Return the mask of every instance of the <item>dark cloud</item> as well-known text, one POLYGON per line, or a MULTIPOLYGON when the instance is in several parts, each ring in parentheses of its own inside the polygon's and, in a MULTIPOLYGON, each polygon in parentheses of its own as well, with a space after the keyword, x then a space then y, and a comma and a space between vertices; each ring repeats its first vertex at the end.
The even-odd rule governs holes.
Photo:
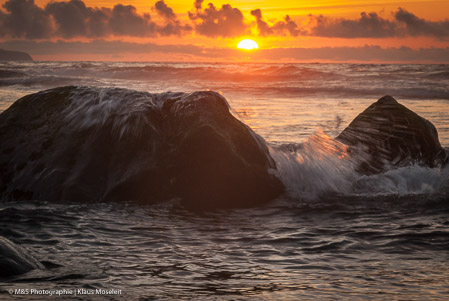
POLYGON ((172 8, 168 7, 163 0, 160 0, 156 2, 154 7, 157 12, 162 16, 163 16, 168 19, 173 20, 171 19, 176 19, 176 16, 172 8))
POLYGON ((317 16, 309 15, 309 31, 307 35, 329 37, 352 38, 381 38, 390 37, 421 36, 429 36, 443 39, 449 37, 449 20, 436 22, 423 19, 401 8, 394 13, 394 19, 381 18, 376 12, 367 13, 362 11, 360 18, 355 20, 349 19, 332 19, 321 15, 317 16))
POLYGON ((317 16, 310 15, 309 25, 311 26, 309 35, 316 36, 330 37, 351 38, 374 38, 391 37, 397 35, 398 24, 393 21, 381 18, 375 12, 369 13, 362 12, 360 18, 356 20, 342 19, 331 19, 321 15, 317 16))
POLYGON ((446 20, 438 22, 430 21, 420 18, 413 14, 401 8, 399 8, 395 14, 395 19, 405 27, 405 34, 412 36, 433 36, 439 38, 449 38, 449 20, 446 20))
POLYGON ((34 0, 8 0, 1 6, 5 9, 6 13, 2 13, 1 17, 2 21, 2 28, 0 32, 0 36, 8 36, 14 38, 22 38, 37 39, 50 37, 52 30, 51 20, 48 14, 34 3, 34 0))
POLYGON ((79 0, 72 0, 68 2, 51 2, 46 6, 45 11, 49 14, 53 16, 56 27, 56 35, 61 36, 65 38, 69 38, 77 36, 98 37, 107 35, 109 30, 107 24, 111 14, 111 10, 103 8, 102 9, 86 7, 83 1, 79 0))
POLYGON ((190 19, 195 25, 195 29, 197 33, 210 37, 228 37, 239 36, 245 34, 249 31, 249 26, 245 24, 243 14, 239 9, 235 8, 228 4, 223 5, 218 11, 213 4, 209 3, 207 8, 202 9, 202 1, 195 0, 195 5, 196 11, 188 13, 190 19))
POLYGON ((205 0, 195 0, 194 2, 194 6, 196 10, 200 10, 202 7, 202 2, 205 0))
POLYGON ((257 26, 259 33, 259 35, 263 36, 276 35, 286 35, 288 34, 292 36, 298 36, 301 32, 298 26, 295 21, 291 19, 289 15, 286 15, 283 21, 277 21, 274 25, 270 26, 267 22, 264 21, 262 17, 262 13, 260 9, 256 9, 251 11, 251 15, 256 18, 257 26))
POLYGON ((103 37, 109 35, 110 31, 108 23, 111 14, 111 10, 108 8, 99 8, 101 9, 93 8, 95 9, 89 8, 89 17, 85 20, 87 29, 88 36, 95 37, 103 37))
POLYGON ((138 14, 135 6, 118 4, 111 9, 102 7, 89 7, 81 0, 75 0, 56 2, 51 2, 43 9, 34 4, 34 0, 7 0, 3 6, 5 11, 0 11, 0 37, 38 39, 60 37, 69 39, 75 37, 101 38, 111 36, 126 36, 149 37, 180 35, 192 31, 192 26, 181 24, 173 10, 162 0, 155 3, 154 10, 163 17, 163 21, 157 22, 152 21, 150 14, 138 14))
POLYGON ((166 24, 158 27, 158 32, 162 35, 168 36, 171 35, 177 35, 179 36, 185 33, 190 32, 194 29, 188 24, 183 25, 178 19, 172 8, 168 7, 163 0, 160 0, 155 3, 154 10, 161 16, 166 19, 166 24))
POLYGON ((113 9, 108 24, 111 31, 114 35, 137 36, 154 36, 156 32, 155 28, 155 24, 152 22, 149 14, 138 15, 135 7, 131 5, 116 4, 113 9))
POLYGON ((272 28, 273 28, 275 32, 279 33, 279 35, 285 35, 285 33, 287 33, 292 36, 297 36, 302 33, 299 29, 298 25, 291 19, 289 15, 286 15, 283 21, 276 22, 273 26, 272 28))
MULTIPOLYGON (((211 2, 207 6, 203 6, 203 0, 193 0, 194 10, 188 12, 188 23, 182 23, 179 17, 164 0, 157 0, 152 9, 152 13, 157 14, 159 18, 152 19, 149 13, 139 14, 133 5, 118 4, 111 8, 86 6, 84 0, 51 1, 43 8, 36 5, 33 0, 6 0, 0 11, 0 37, 5 38, 45 39, 52 38, 62 38, 69 39, 77 37, 100 38, 119 36, 148 37, 170 36, 174 35, 181 36, 194 32, 208 37, 236 37, 250 33, 251 28, 254 23, 246 23, 242 11, 226 3, 217 9, 211 2)), ((262 10, 256 9, 251 11, 251 15, 255 18, 258 34, 262 36, 312 36, 346 38, 386 38, 391 37, 422 36, 433 37, 439 39, 449 39, 449 20, 437 21, 432 21, 421 18, 402 8, 398 8, 388 19, 374 12, 362 12, 359 18, 355 19, 337 18, 331 18, 321 15, 309 15, 307 26, 301 26, 287 14, 282 20, 270 22, 264 21, 262 10)))
POLYGON ((262 19, 262 13, 260 9, 256 9, 251 11, 251 15, 255 17, 256 19, 257 24, 257 28, 259 32, 259 35, 264 36, 272 35, 274 32, 272 28, 262 19))
POLYGON ((185 35, 187 33, 192 31, 193 29, 189 24, 182 25, 179 20, 171 20, 162 26, 158 26, 158 31, 159 35, 166 36, 174 35, 179 36, 185 35))

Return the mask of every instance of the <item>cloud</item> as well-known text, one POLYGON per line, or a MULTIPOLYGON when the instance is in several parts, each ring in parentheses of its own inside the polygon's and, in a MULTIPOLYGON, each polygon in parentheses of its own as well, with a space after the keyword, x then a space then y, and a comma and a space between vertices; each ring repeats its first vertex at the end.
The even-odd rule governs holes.
POLYGON ((170 20, 176 19, 176 16, 172 8, 168 7, 163 0, 160 0, 156 2, 154 6, 155 10, 162 16, 170 20))
POLYGON ((262 19, 262 13, 260 9, 256 9, 251 11, 251 15, 255 17, 256 19, 258 31, 259 31, 259 35, 264 36, 272 35, 274 32, 272 28, 262 19))
POLYGON ((190 19, 194 24, 195 29, 197 33, 210 37, 231 37, 243 35, 249 32, 249 26, 245 24, 243 14, 239 9, 235 8, 228 4, 224 4, 218 11, 213 4, 209 3, 207 8, 202 9, 202 1, 195 0, 194 4, 196 11, 188 13, 190 19))
POLYGON ((241 55, 241 51, 235 49, 225 48, 213 48, 190 45, 160 45, 153 43, 137 43, 129 42, 98 40, 87 42, 63 41, 43 41, 21 40, 13 40, 4 42, 0 42, 0 49, 22 49, 28 52, 34 57, 39 56, 52 57, 56 57, 61 55, 65 57, 73 55, 77 58, 92 55, 104 58, 121 57, 125 60, 130 55, 140 55, 153 57, 153 54, 157 54, 172 55, 172 57, 191 58, 192 61, 204 59, 222 59, 232 58, 238 55, 241 55))
POLYGON ((194 6, 196 10, 200 10, 202 6, 202 2, 205 0, 195 0, 194 2, 194 6))
POLYGON ((361 47, 332 47, 310 48, 284 48, 266 49, 257 53, 257 58, 262 58, 272 60, 285 60, 308 61, 312 60, 321 61, 348 62, 346 61, 376 62, 421 62, 444 63, 449 63, 449 48, 429 48, 413 49, 408 47, 390 48, 384 48, 377 46, 368 45, 361 47))
POLYGON ((73 0, 57 2, 49 2, 44 9, 35 5, 34 0, 7 0, 3 6, 5 11, 0 11, 0 22, 1 28, 0 37, 36 39, 51 38, 64 38, 69 39, 75 37, 100 38, 114 36, 153 37, 175 35, 181 35, 187 32, 191 32, 192 28, 189 24, 185 25, 181 24, 173 10, 162 0, 155 2, 154 10, 165 20, 158 22, 153 22, 149 13, 139 14, 134 6, 130 5, 117 4, 112 8, 98 7, 89 7, 81 0, 73 0))
POLYGON ((449 20, 439 21, 431 21, 424 19, 418 17, 412 13, 402 8, 398 8, 396 12, 392 13, 392 18, 386 18, 382 17, 375 12, 361 12, 359 19, 331 18, 321 15, 309 15, 307 25, 301 27, 287 14, 283 20, 275 22, 271 25, 264 20, 260 9, 251 10, 251 15, 256 18, 256 25, 260 36, 286 36, 284 35, 297 36, 301 35, 310 36, 316 36, 334 38, 378 38, 401 37, 411 36, 415 37, 420 36, 428 36, 440 39, 449 38, 449 20))
POLYGON ((104 8, 93 8, 87 7, 82 0, 71 0, 67 2, 50 2, 46 7, 44 11, 53 17, 55 24, 55 35, 66 38, 70 38, 78 36, 95 37, 99 37, 107 35, 109 33, 108 22, 111 16, 111 10, 104 8))
POLYGON ((299 28, 295 21, 291 19, 289 15, 286 15, 283 21, 277 21, 274 25, 270 26, 267 22, 264 21, 262 17, 262 13, 260 9, 256 9, 251 11, 251 15, 255 17, 258 31, 259 31, 259 35, 264 36, 275 35, 279 35, 283 36, 288 34, 292 36, 297 36, 302 33, 299 28))
POLYGON ((369 13, 362 12, 359 19, 354 20, 339 18, 341 19, 331 19, 321 15, 317 16, 309 15, 309 35, 316 36, 347 38, 379 38, 396 36, 397 34, 398 24, 392 21, 379 17, 377 13, 373 12, 369 13))
POLYGON ((163 0, 158 0, 154 6, 154 10, 161 16, 166 19, 166 25, 160 26, 158 30, 160 34, 165 36, 174 35, 180 36, 188 32, 190 32, 194 29, 188 24, 182 25, 178 19, 172 8, 168 7, 163 0))
POLYGON ((6 13, 2 13, 1 20, 2 29, 0 32, 0 36, 4 36, 7 35, 13 38, 23 38, 21 37, 32 39, 46 38, 51 35, 52 27, 51 20, 48 14, 34 3, 34 0, 8 0, 1 6, 5 9, 6 13))
POLYGON ((432 21, 420 18, 402 8, 398 8, 391 19, 382 18, 377 13, 373 12, 367 13, 362 11, 360 19, 346 19, 342 18, 336 19, 332 19, 321 15, 319 16, 309 15, 308 35, 314 36, 348 38, 377 38, 415 36, 428 36, 443 39, 449 37, 449 20, 439 21, 432 21))
MULTIPOLYGON (((220 37, 236 37, 251 33, 254 23, 245 19, 241 11, 229 4, 224 4, 218 9, 211 2, 204 7, 203 0, 193 0, 194 10, 188 12, 188 19, 182 20, 164 0, 157 0, 152 8, 152 14, 160 16, 154 20, 149 13, 138 13, 135 7, 131 5, 117 4, 112 8, 87 6, 83 0, 50 1, 44 8, 37 6, 33 0, 6 0, 0 11, 0 38, 48 39, 61 38, 68 39, 83 37, 91 39, 106 38, 117 36, 148 37, 173 36, 183 36, 193 33, 211 38, 220 37)), ((449 20, 437 21, 432 21, 421 18, 402 8, 398 8, 389 18, 383 17, 375 12, 362 12, 359 18, 354 19, 340 18, 332 18, 321 15, 309 15, 306 23, 300 24, 287 14, 283 19, 270 22, 264 21, 262 10, 258 9, 252 10, 250 19, 255 18, 255 25, 259 36, 316 36, 334 38, 371 38, 412 37, 425 36, 443 40, 449 38, 449 20)))
POLYGON ((303 32, 299 30, 298 25, 291 19, 289 15, 286 15, 283 21, 276 22, 273 26, 274 31, 279 33, 280 34, 284 35, 284 33, 288 33, 292 36, 297 36, 301 34, 303 34, 303 32))
POLYGON ((445 38, 449 37, 449 20, 439 21, 440 22, 430 21, 420 18, 413 14, 401 8, 399 8, 395 14, 395 19, 405 27, 405 33, 410 36, 431 36, 439 38, 445 38))
POLYGON ((192 45, 159 45, 152 43, 137 43, 117 41, 94 40, 90 42, 58 41, 54 42, 50 41, 43 41, 17 40, 0 43, 0 48, 13 49, 28 49, 29 52, 35 55, 47 55, 70 54, 116 54, 125 52, 128 53, 149 53, 153 52, 190 53, 202 52, 202 48, 192 45))
POLYGON ((126 5, 118 4, 113 7, 111 15, 108 22, 109 27, 112 33, 116 35, 133 36, 154 36, 156 32, 155 28, 155 24, 152 22, 149 14, 138 15, 135 7, 131 5, 126 5))

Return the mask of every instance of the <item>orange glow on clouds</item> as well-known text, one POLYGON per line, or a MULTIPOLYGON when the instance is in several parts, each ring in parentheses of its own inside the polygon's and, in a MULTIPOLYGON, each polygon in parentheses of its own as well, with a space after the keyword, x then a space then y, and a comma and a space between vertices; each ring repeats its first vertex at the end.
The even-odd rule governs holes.
MULTIPOLYGON (((35 59, 116 60, 209 61, 273 60, 273 58, 263 57, 263 53, 299 48, 304 49, 349 47, 407 48, 417 52, 422 48, 436 48, 444 50, 449 46, 449 35, 440 35, 448 22, 449 0, 413 0, 396 2, 389 0, 318 0, 314 1, 296 0, 275 1, 271 0, 245 0, 239 1, 217 0, 205 0, 195 8, 195 0, 182 1, 164 0, 165 5, 171 10, 174 18, 157 11, 155 4, 158 0, 139 0, 135 1, 119 0, 82 0, 88 8, 102 7, 109 11, 109 19, 113 7, 118 4, 135 6, 134 14, 142 26, 141 31, 133 30, 132 26, 118 29, 107 22, 104 33, 96 31, 96 27, 80 30, 83 34, 72 34, 69 27, 64 33, 56 17, 50 15, 51 31, 46 36, 38 37, 0 35, 0 43, 21 40, 25 40, 37 43, 44 41, 55 44, 76 42, 83 44, 82 51, 72 51, 70 46, 61 47, 61 52, 50 51, 53 46, 34 51, 24 46, 16 50, 29 51, 35 59), (93 45, 94 41, 120 42, 133 44, 134 49, 139 45, 150 44, 161 46, 161 50, 153 49, 147 52, 120 48, 117 53, 101 52, 93 45), (424 33, 413 34, 413 28, 404 34, 405 21, 398 21, 396 14, 400 12, 399 7, 422 22, 427 22, 424 33), (240 24, 228 19, 230 12, 241 14, 240 24), (247 52, 235 50, 237 44, 238 49, 260 49, 248 58, 247 52), (239 45, 245 37, 256 37, 257 41, 239 45), (371 30, 372 21, 379 22, 371 30), (220 57, 215 53, 226 54, 228 57, 220 57), (172 31, 177 25, 180 32, 172 31), (222 16, 216 20, 214 14, 222 16), (214 5, 212 9, 209 5, 210 1, 214 5), (218 25, 214 30, 210 26, 218 25)), ((70 0, 33 0, 43 11, 47 4, 55 2, 66 2, 70 0)), ((0 0, 0 9, 6 14, 10 13, 4 6, 5 2, 14 0, 0 0)), ((278 59, 295 60, 289 55, 278 59)), ((129 25, 126 22, 120 21, 113 24, 129 25)))
MULTIPOLYGON (((268 17, 278 17, 287 14, 294 16, 305 16, 309 14, 322 14, 345 17, 355 17, 359 15, 361 11, 383 11, 387 12, 392 11, 399 7, 404 7, 413 12, 418 13, 423 17, 432 20, 439 20, 448 18, 449 5, 449 1, 445 0, 416 0, 402 1, 380 0, 317 0, 313 1, 297 0, 285 0, 281 1, 267 0, 242 0, 238 1, 218 0, 204 0, 203 5, 213 3, 216 7, 220 7, 225 4, 230 4, 234 7, 237 7, 244 12, 245 16, 250 16, 249 12, 254 9, 261 8, 268 17)), ((147 13, 151 12, 151 8, 155 1, 149 0, 135 0, 131 1, 127 0, 122 1, 118 0, 85 0, 86 5, 97 7, 107 7, 111 8, 118 3, 135 6, 140 13, 147 13)), ((194 7, 194 0, 185 0, 179 1, 167 0, 166 3, 173 8, 176 13, 183 14, 187 17, 187 11, 192 11, 194 7)), ((52 0, 35 0, 36 4, 42 7, 52 0)), ((7 1, 5 0, 0 0, 0 6, 7 1)))

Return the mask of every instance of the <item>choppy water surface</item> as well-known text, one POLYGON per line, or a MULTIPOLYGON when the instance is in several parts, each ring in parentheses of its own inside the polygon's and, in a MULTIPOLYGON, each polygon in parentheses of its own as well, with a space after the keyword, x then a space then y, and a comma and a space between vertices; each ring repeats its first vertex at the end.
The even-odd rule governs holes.
MULTIPOLYGON (((449 67, 445 65, 340 65, 336 64, 280 65, 97 63, 36 62, 32 63, 0 63, 0 110, 4 110, 20 96, 43 89, 68 84, 124 87, 153 92, 172 91, 190 91, 208 89, 220 91, 228 98, 234 114, 272 144, 272 153, 287 189, 287 194, 264 207, 196 213, 183 209, 176 200, 153 206, 140 206, 133 204, 0 203, 0 235, 27 249, 48 267, 44 270, 37 270, 0 282, 1 298, 23 299, 25 296, 9 295, 8 289, 121 289, 124 294, 106 297, 118 300, 173 300, 178 299, 223 300, 315 300, 319 299, 336 300, 372 299, 383 300, 447 300, 449 293, 449 167, 441 170, 418 167, 403 168, 380 175, 354 178, 350 168, 336 164, 318 151, 327 144, 327 136, 334 137, 356 116, 379 97, 389 94, 436 125, 443 145, 449 147, 449 67), (306 142, 300 164, 295 153, 283 153, 277 148, 280 144, 306 142)), ((69 295, 61 298, 85 300, 85 295, 69 295)), ((27 299, 43 300, 41 295, 26 295, 27 299)))
POLYGON ((357 199, 331 197, 318 203, 301 203, 284 200, 276 202, 264 208, 213 212, 200 215, 185 211, 174 204, 144 208, 131 205, 110 205, 104 204, 84 205, 14 204, 3 205, 0 212, 1 234, 32 250, 40 260, 49 261, 61 265, 45 271, 34 271, 1 284, 3 288, 120 288, 129 297, 136 298, 188 299, 192 298, 211 299, 218 297, 225 299, 255 298, 271 300, 310 299, 322 298, 333 299, 438 299, 444 300, 449 292, 448 263, 449 234, 449 203, 441 199, 428 200, 424 197, 383 198, 357 199))

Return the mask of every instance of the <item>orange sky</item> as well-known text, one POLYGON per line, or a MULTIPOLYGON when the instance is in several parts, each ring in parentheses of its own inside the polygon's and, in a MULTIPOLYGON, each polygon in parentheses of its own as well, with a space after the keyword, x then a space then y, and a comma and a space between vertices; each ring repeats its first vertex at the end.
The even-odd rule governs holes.
MULTIPOLYGON (((244 38, 251 38, 258 42, 261 49, 343 47, 351 47, 378 46, 384 49, 407 47, 417 51, 421 48, 439 48, 444 49, 449 47, 449 21, 447 21, 449 9, 449 1, 445 0, 428 1, 422 0, 399 1, 379 0, 318 0, 314 1, 294 0, 285 0, 281 1, 265 0, 230 1, 224 0, 204 1, 199 12, 194 7, 194 1, 164 1, 165 5, 175 13, 173 19, 166 18, 155 9, 155 1, 140 1, 82 0, 87 7, 105 7, 111 12, 114 6, 118 4, 135 6, 138 17, 151 25, 146 24, 145 31, 151 26, 158 28, 153 34, 133 34, 131 29, 110 29, 106 35, 88 33, 79 31, 67 33, 62 30, 55 13, 46 10, 46 6, 56 1, 36 0, 34 2, 44 14, 48 14, 49 34, 40 36, 37 32, 27 32, 36 27, 31 24, 26 28, 20 24, 10 25, 10 33, 0 34, 0 48, 12 48, 18 45, 35 45, 28 50, 36 59, 72 59, 77 60, 83 57, 128 60, 133 60, 143 56, 132 51, 105 54, 97 49, 88 52, 91 42, 99 40, 143 44, 194 46, 208 51, 216 49, 234 49, 239 41, 244 38), (229 4, 243 15, 240 28, 224 33, 219 27, 233 26, 237 23, 223 21, 225 25, 218 24, 215 32, 206 27, 201 28, 209 1, 213 3, 217 11, 221 12, 222 5, 229 4), (47 53, 36 45, 43 42, 62 43, 83 42, 83 54, 71 51, 68 46, 59 52, 51 51, 47 53), (400 7, 408 17, 417 22, 410 25, 396 17, 400 7), (180 26, 180 32, 173 34, 161 34, 165 25, 180 26), (267 34, 262 34, 262 30, 253 11, 260 8, 262 22, 267 28, 267 34), (290 16, 291 24, 297 25, 295 33, 288 27, 286 15, 290 16), (360 16, 362 12, 368 13, 365 18, 360 16), (197 16, 189 18, 189 11, 197 16), (150 14, 150 18, 145 20, 144 14, 150 14), (367 29, 374 22, 372 31, 367 29), (372 11, 377 14, 369 15, 372 11)), ((163 56, 165 60, 185 58, 208 60, 207 56, 199 53, 172 50, 174 52, 159 52, 158 58, 163 56)), ((10 16, 9 24, 16 18, 13 11, 5 5, 9 2, 19 3, 33 0, 0 0, 3 13, 10 16)), ((34 19, 24 13, 23 19, 34 19)), ((120 26, 125 26, 127 22, 123 20, 120 26)), ((151 59, 151 55, 144 55, 146 59, 151 59)), ((35 14, 36 9, 29 9, 35 14)), ((0 13, 0 26, 2 21, 0 13)))

